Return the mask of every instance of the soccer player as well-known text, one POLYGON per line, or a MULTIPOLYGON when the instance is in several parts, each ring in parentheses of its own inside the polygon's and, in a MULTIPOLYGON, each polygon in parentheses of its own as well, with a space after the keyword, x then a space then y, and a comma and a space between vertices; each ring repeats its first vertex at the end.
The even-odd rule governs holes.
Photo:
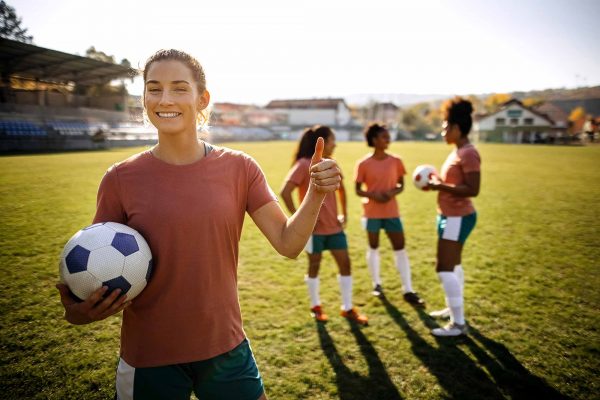
MULTIPOLYGON (((366 325, 368 321, 367 317, 360 314, 357 308, 352 305, 352 283, 351 268, 347 242, 343 227, 347 218, 347 204, 345 186, 341 183, 338 192, 343 214, 338 219, 338 211, 335 193, 331 192, 327 194, 318 216, 317 222, 305 249, 308 256, 308 271, 305 281, 307 285, 311 304, 311 313, 317 321, 325 322, 329 318, 323 311, 319 294, 319 279, 318 275, 323 251, 329 250, 337 264, 339 272, 338 279, 342 298, 341 315, 360 324, 366 325)), ((323 154, 323 158, 331 158, 336 145, 334 132, 328 127, 317 125, 304 131, 300 139, 294 159, 294 163, 285 180, 284 186, 281 191, 281 196, 290 213, 295 213, 296 209, 291 193, 298 187, 300 202, 307 193, 310 177, 308 168, 314 147, 319 138, 323 138, 325 144, 323 154)))
POLYGON ((127 224, 140 232, 149 243, 155 261, 153 275, 144 291, 131 303, 116 290, 106 296, 107 287, 102 287, 81 303, 73 301, 66 286, 58 284, 66 320, 74 324, 85 324, 100 320, 123 310, 120 357, 115 385, 118 399, 189 399, 193 391, 198 398, 265 400, 263 383, 243 328, 237 289, 237 264, 239 243, 245 212, 250 216, 279 254, 294 258, 301 252, 311 233, 325 196, 339 187, 340 173, 334 160, 322 160, 323 140, 317 142, 315 152, 306 167, 310 169, 311 181, 304 200, 294 215, 286 218, 257 163, 245 153, 215 146, 197 139, 197 123, 207 121, 206 109, 210 99, 202 66, 192 56, 177 50, 160 50, 149 58, 143 71, 144 87, 143 102, 148 119, 158 130, 158 142, 155 146, 110 167, 100 183, 94 222, 111 221, 127 224))
POLYGON ((450 322, 445 327, 432 329, 432 334, 438 336, 458 336, 468 333, 467 325, 465 321, 463 293, 464 287, 464 275, 461 259, 464 244, 476 224, 477 214, 470 198, 478 195, 480 188, 480 170, 481 158, 475 146, 470 143, 468 136, 472 126, 472 104, 467 100, 457 97, 446 102, 442 107, 444 118, 442 135, 447 143, 455 147, 442 166, 440 179, 433 177, 428 186, 432 190, 438 191, 438 209, 437 224, 438 236, 436 270, 444 291, 447 308, 429 314, 434 317, 450 318, 450 322))
POLYGON ((386 152, 390 142, 390 135, 387 127, 373 122, 365 129, 365 138, 369 147, 373 147, 374 151, 357 162, 355 173, 355 190, 357 195, 363 198, 363 225, 367 232, 368 246, 366 257, 367 263, 374 285, 373 295, 379 297, 384 296, 380 274, 379 233, 382 228, 386 233, 393 248, 396 267, 401 277, 405 300, 415 306, 423 307, 425 303, 412 288, 410 263, 405 247, 405 240, 396 197, 404 190, 404 176, 406 172, 402 160, 397 156, 386 152))

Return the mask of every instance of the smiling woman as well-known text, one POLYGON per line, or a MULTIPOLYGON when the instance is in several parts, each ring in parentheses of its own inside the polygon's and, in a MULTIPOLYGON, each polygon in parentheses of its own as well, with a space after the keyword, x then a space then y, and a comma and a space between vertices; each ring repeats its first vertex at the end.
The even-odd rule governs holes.
POLYGON ((243 327, 237 292, 237 270, 238 246, 246 211, 275 249, 282 255, 295 258, 307 243, 325 195, 338 189, 341 180, 339 168, 333 160, 323 159, 324 141, 320 137, 307 167, 311 178, 307 194, 297 211, 288 219, 281 209, 258 164, 244 153, 211 145, 197 139, 197 122, 206 123, 206 108, 210 100, 202 67, 192 56, 178 50, 160 50, 149 59, 144 70, 144 106, 149 120, 158 130, 158 142, 152 149, 133 156, 109 168, 100 185, 94 222, 118 222, 134 228, 146 238, 155 258, 154 275, 143 292, 131 303, 116 290, 104 298, 105 288, 99 289, 83 302, 77 303, 70 299, 66 286, 58 284, 67 321, 76 324, 84 324, 103 319, 124 310, 119 365, 117 372, 117 399, 188 399, 193 391, 198 398, 251 399, 266 398, 261 377, 243 327))

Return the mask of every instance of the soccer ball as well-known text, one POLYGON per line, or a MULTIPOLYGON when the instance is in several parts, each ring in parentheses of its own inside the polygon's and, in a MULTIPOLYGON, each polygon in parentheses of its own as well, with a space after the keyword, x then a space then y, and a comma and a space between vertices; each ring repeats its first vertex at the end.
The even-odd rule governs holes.
POLYGON ((122 294, 127 294, 128 301, 137 296, 145 287, 152 272, 152 257, 150 249, 144 238, 135 230, 125 225, 112 222, 94 224, 78 231, 66 244, 63 250, 60 261, 60 276, 61 282, 67 285, 75 297, 82 301, 89 297, 94 291, 103 286, 108 286, 107 294, 120 287, 122 294))
POLYGON ((428 186, 427 188, 428 183, 433 176, 439 176, 434 166, 428 165, 418 165, 414 171, 412 176, 413 182, 416 187, 421 190, 429 190, 428 186))

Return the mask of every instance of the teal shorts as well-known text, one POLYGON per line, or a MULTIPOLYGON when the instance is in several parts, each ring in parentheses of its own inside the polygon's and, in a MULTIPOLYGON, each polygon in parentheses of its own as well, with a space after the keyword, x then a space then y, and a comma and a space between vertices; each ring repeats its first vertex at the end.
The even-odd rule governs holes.
POLYGON ((248 340, 244 339, 241 344, 230 351, 207 360, 194 362, 147 368, 134 368, 121 359, 118 367, 116 385, 117 393, 116 400, 190 400, 192 390, 198 399, 249 400, 257 400, 264 391, 263 383, 251 349, 248 340))
POLYGON ((396 217, 397 218, 386 218, 382 219, 372 218, 363 218, 367 221, 364 224, 365 229, 369 232, 378 232, 382 229, 388 232, 403 232, 403 226, 400 218, 396 217))
POLYGON ((337 233, 328 235, 323 235, 313 234, 306 245, 305 250, 310 254, 321 253, 325 250, 344 250, 348 249, 347 239, 345 233, 342 231, 337 233))
POLYGON ((437 215, 437 230, 439 239, 451 240, 452 241, 457 241, 463 244, 467 241, 466 240, 476 225, 477 217, 477 212, 461 217, 449 217, 442 215, 437 215))

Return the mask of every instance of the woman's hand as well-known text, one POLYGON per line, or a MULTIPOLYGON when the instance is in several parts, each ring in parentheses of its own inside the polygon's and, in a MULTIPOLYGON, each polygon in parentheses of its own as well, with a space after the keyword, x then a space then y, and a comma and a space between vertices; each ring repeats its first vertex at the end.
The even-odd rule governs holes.
POLYGON ((104 297, 109 287, 104 286, 98 289, 82 302, 78 302, 71 297, 68 287, 65 284, 59 283, 56 286, 60 294, 62 304, 65 309, 65 319, 69 322, 76 325, 87 324, 96 321, 102 320, 121 311, 132 303, 127 301, 126 295, 120 296, 121 290, 119 289, 113 290, 108 296, 104 297))
POLYGON ((341 172, 335 160, 322 158, 324 146, 324 142, 323 138, 318 138, 314 153, 311 159, 310 170, 311 187, 313 187, 319 193, 328 193, 336 191, 340 187, 341 177, 341 172))

